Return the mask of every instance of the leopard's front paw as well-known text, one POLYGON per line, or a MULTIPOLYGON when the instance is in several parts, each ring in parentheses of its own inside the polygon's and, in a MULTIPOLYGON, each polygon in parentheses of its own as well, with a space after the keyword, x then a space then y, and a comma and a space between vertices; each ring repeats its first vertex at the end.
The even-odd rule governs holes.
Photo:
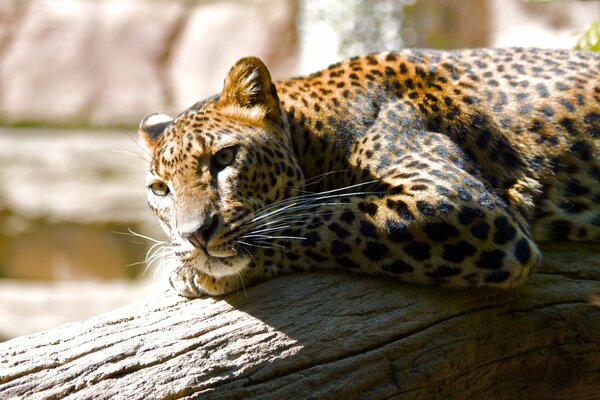
POLYGON ((195 298, 205 296, 209 294, 204 290, 200 284, 199 275, 196 271, 188 267, 181 267, 170 273, 169 282, 172 288, 181 296, 188 298, 195 298))
POLYGON ((194 298, 206 296, 215 296, 230 293, 238 290, 243 278, 238 276, 228 276, 217 278, 203 273, 191 267, 180 267, 171 273, 169 280, 171 285, 176 292, 180 295, 187 298, 194 298))

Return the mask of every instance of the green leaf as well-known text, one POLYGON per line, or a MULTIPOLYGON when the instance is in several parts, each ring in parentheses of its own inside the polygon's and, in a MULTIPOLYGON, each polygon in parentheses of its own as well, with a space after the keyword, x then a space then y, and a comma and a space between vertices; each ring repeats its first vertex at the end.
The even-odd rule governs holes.
POLYGON ((591 24, 587 31, 582 34, 574 48, 580 50, 587 50, 600 51, 600 20, 591 24))

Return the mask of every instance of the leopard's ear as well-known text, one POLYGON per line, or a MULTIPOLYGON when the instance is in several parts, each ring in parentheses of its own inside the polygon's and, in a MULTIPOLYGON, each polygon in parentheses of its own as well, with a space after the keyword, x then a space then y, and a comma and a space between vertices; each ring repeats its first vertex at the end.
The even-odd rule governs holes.
POLYGON ((156 147, 157 142, 160 137, 173 120, 172 118, 164 114, 153 113, 145 116, 139 126, 139 136, 145 150, 151 155, 156 147))
POLYGON ((219 104, 220 108, 236 108, 248 117, 260 119, 266 117, 275 119, 279 117, 279 101, 275 87, 272 83, 270 74, 267 68, 261 60, 255 57, 248 57, 238 60, 230 70, 225 80, 223 89, 220 97, 219 104))

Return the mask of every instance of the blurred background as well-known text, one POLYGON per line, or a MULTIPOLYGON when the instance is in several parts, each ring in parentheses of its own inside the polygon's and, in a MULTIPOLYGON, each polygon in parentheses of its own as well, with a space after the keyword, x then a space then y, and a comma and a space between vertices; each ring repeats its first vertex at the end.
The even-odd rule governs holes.
POLYGON ((181 0, 0 0, 0 340, 50 327, 66 321, 80 319, 165 290, 165 281, 151 269, 144 274, 144 256, 153 242, 128 234, 129 230, 160 239, 164 239, 145 203, 144 177, 146 165, 137 141, 136 125, 149 111, 176 114, 199 100, 219 91, 227 70, 240 57, 256 54, 267 63, 275 79, 314 71, 343 58, 369 52, 410 47, 451 48, 493 46, 526 46, 573 48, 586 28, 600 19, 600 1, 525 2, 520 0, 181 0))

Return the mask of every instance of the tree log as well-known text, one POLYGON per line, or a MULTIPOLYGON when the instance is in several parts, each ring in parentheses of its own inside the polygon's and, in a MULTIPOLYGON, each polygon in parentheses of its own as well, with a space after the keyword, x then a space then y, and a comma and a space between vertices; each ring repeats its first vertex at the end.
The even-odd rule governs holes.
POLYGON ((66 397, 77 399, 201 399, 383 398, 590 399, 600 397, 600 313, 593 296, 600 294, 600 259, 596 245, 556 245, 525 286, 506 291, 486 289, 470 290, 408 285, 389 280, 341 273, 306 273, 280 277, 224 297, 187 300, 170 293, 95 317, 0 344, 0 398, 51 399, 66 397))

